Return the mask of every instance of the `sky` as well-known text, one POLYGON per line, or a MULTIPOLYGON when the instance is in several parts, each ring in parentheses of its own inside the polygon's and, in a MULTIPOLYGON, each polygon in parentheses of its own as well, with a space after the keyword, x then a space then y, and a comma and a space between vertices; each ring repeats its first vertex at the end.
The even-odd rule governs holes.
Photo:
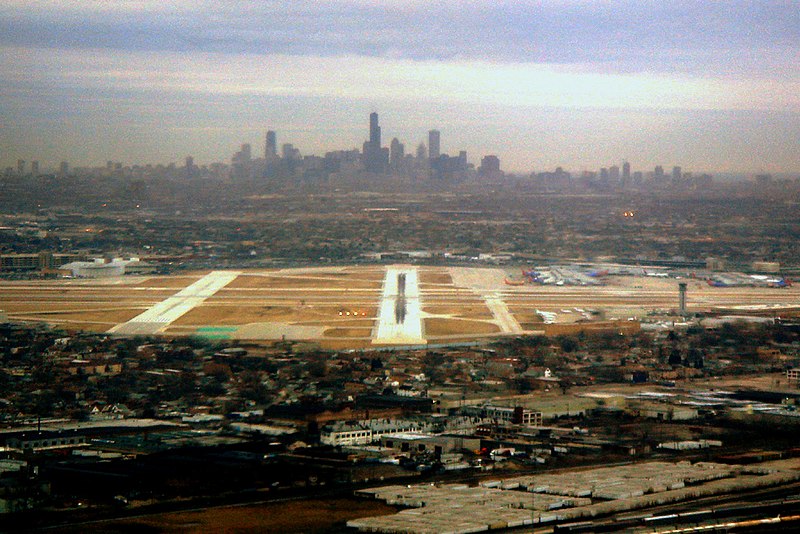
POLYGON ((411 153, 433 128, 441 130, 442 150, 453 154, 465 149, 474 163, 484 154, 498 154, 505 170, 526 172, 562 166, 577 172, 630 161, 634 170, 676 165, 693 172, 800 173, 800 1, 695 1, 439 0, 258 0, 0 0, 0 167, 15 166, 17 159, 38 160, 45 169, 65 159, 72 165, 102 165, 109 159, 127 164, 181 162, 189 154, 200 164, 228 160, 242 143, 252 143, 255 154, 262 154, 266 129, 277 130, 279 144, 291 142, 305 154, 360 147, 368 135, 368 113, 378 111, 385 144, 397 136, 411 153))

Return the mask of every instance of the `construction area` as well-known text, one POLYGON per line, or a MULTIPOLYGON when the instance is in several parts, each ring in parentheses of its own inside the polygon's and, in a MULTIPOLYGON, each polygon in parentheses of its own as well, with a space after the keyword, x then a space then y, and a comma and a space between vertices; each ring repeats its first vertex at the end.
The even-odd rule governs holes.
POLYGON ((13 321, 41 322, 67 329, 126 335, 204 336, 209 338, 257 341, 311 341, 332 349, 457 343, 504 336, 537 333, 553 335, 581 330, 608 329, 633 332, 640 323, 655 322, 654 315, 678 320, 686 314, 719 310, 745 315, 777 315, 799 311, 800 289, 793 287, 720 287, 698 280, 632 274, 607 277, 601 285, 508 284, 508 272, 500 268, 393 266, 316 267, 268 270, 194 272, 172 276, 122 276, 98 279, 65 279, 41 281, 0 281, 0 316, 13 321), (679 297, 679 284, 685 284, 685 296, 679 297))
POLYGON ((530 475, 482 482, 476 486, 461 484, 427 484, 386 486, 357 491, 357 495, 374 498, 404 508, 396 514, 350 520, 346 525, 364 532, 401 533, 470 533, 560 522, 591 520, 595 517, 710 497, 733 494, 790 483, 800 479, 800 472, 789 468, 729 465, 705 462, 684 463, 652 462, 565 472, 530 475))

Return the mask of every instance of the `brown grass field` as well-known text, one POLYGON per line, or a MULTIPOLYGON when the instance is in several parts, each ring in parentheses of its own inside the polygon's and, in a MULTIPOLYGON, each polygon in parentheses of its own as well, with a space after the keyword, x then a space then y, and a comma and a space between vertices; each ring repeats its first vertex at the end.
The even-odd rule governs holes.
MULTIPOLYGON (((167 335, 190 334, 202 326, 239 326, 262 323, 265 330, 294 327, 299 336, 312 332, 319 343, 342 348, 354 348, 361 341, 341 339, 350 335, 369 336, 376 322, 386 270, 383 266, 318 267, 247 271, 166 328, 167 335), (365 316, 340 316, 339 311, 364 312, 365 316)), ((677 306, 677 282, 672 279, 610 277, 605 287, 505 286, 499 269, 428 267, 419 267, 420 302, 424 313, 448 317, 429 317, 424 321, 428 338, 480 338, 500 334, 498 327, 492 323, 493 315, 481 295, 499 294, 524 329, 540 330, 542 321, 535 313, 536 309, 558 313, 558 322, 572 322, 580 318, 574 307, 606 311, 606 315, 620 317, 639 316, 652 309, 668 310, 677 306)), ((208 271, 166 276, 142 276, 94 280, 82 279, 0 282, 0 309, 12 320, 40 321, 75 330, 105 331, 116 324, 128 321, 146 309, 172 296, 206 275, 208 271)), ((798 305, 800 286, 782 290, 763 288, 712 288, 700 281, 688 280, 689 284, 688 304, 691 311, 738 305, 771 304, 798 305)), ((273 339, 265 334, 264 342, 273 339)))
POLYGON ((542 323, 543 321, 541 317, 532 310, 528 308, 521 310, 518 308, 511 308, 509 310, 514 317, 518 322, 523 323, 542 323))
MULTIPOLYGON (((26 318, 33 318, 48 321, 54 320, 59 321, 102 323, 113 325, 127 321, 135 317, 144 311, 144 307, 137 309, 128 309, 98 310, 63 312, 30 313, 23 316, 26 318)), ((22 314, 13 316, 23 318, 22 314)))
POLYGON ((364 338, 368 338, 371 336, 372 328, 348 328, 336 327, 332 328, 326 329, 324 333, 325 337, 340 338, 347 338, 351 337, 364 338))
POLYGON ((450 306, 424 306, 423 309, 424 312, 436 315, 450 315, 459 318, 492 320, 493 316, 490 310, 485 305, 452 305, 450 306))
POLYGON ((362 306, 353 306, 309 305, 302 307, 284 305, 280 306, 256 306, 248 304, 232 304, 220 305, 219 301, 213 302, 209 301, 185 314, 172 324, 176 326, 197 325, 239 325, 260 322, 273 322, 326 325, 341 320, 348 320, 348 315, 339 316, 339 311, 357 311, 365 314, 364 319, 374 317, 377 311, 374 307, 362 306))
POLYGON ((337 299, 337 303, 343 299, 379 299, 380 295, 377 290, 342 288, 326 288, 313 289, 305 288, 295 288, 271 289, 267 288, 235 289, 224 288, 217 292, 214 298, 249 298, 253 299, 262 298, 275 298, 292 299, 297 301, 304 300, 314 300, 337 299))
POLYGON ((324 326, 342 328, 371 328, 374 326, 375 322, 374 318, 364 318, 362 319, 350 319, 323 321, 304 321, 295 323, 299 325, 310 326, 324 326))
POLYGON ((394 514, 396 509, 378 501, 341 498, 328 500, 314 499, 289 502, 214 508, 204 510, 158 514, 142 518, 113 520, 93 523, 89 529, 85 526, 55 528, 51 531, 60 534, 76 534, 90 531, 102 534, 140 532, 169 534, 188 533, 213 533, 228 534, 252 532, 271 533, 323 533, 334 529, 343 530, 346 521, 363 517, 394 514))
POLYGON ((377 281, 365 280, 350 278, 326 276, 310 276, 306 277, 294 275, 288 276, 255 276, 241 275, 225 287, 230 289, 298 288, 309 288, 318 289, 322 288, 359 289, 381 289, 381 283, 377 281))
POLYGON ((30 313, 38 315, 57 313, 64 313, 79 312, 90 313, 95 311, 116 310, 123 308, 127 309, 136 307, 144 309, 151 306, 158 300, 146 301, 139 300, 134 304, 127 302, 122 306, 116 306, 115 303, 94 303, 91 305, 87 305, 83 302, 65 303, 43 306, 42 301, 6 301, 2 303, 2 309, 10 314, 25 314, 30 313))
POLYGON ((113 325, 109 323, 76 322, 64 322, 54 319, 53 321, 45 321, 52 326, 62 329, 72 331, 79 331, 97 333, 102 333, 107 331, 113 325))
POLYGON ((459 335, 482 334, 500 333, 500 328, 494 324, 480 321, 453 319, 431 318, 426 318, 424 321, 425 335, 430 337, 441 336, 459 335))
POLYGON ((451 275, 447 273, 443 272, 420 271, 418 276, 419 278, 419 282, 422 284, 452 285, 453 281, 451 275))
POLYGON ((346 270, 328 273, 325 274, 325 276, 341 278, 346 278, 367 281, 377 281, 382 283, 385 277, 385 271, 381 269, 377 270, 370 270, 366 268, 362 270, 346 270))
POLYGON ((422 301, 426 307, 435 306, 450 306, 454 307, 475 306, 485 306, 485 301, 472 295, 466 295, 462 297, 457 296, 423 295, 422 301))
POLYGON ((0 289, 0 302, 15 301, 39 301, 51 303, 62 301, 92 301, 113 302, 129 300, 145 300, 157 302, 174 295, 177 291, 167 290, 138 290, 134 288, 125 289, 117 285, 112 288, 47 288, 26 289, 6 288, 0 289))

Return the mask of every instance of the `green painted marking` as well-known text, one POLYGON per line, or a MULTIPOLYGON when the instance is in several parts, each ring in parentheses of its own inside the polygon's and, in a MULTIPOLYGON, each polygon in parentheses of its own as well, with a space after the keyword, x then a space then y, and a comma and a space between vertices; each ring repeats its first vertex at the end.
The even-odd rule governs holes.
POLYGON ((237 331, 238 327, 202 327, 196 329, 195 334, 208 339, 229 339, 233 333, 237 331))

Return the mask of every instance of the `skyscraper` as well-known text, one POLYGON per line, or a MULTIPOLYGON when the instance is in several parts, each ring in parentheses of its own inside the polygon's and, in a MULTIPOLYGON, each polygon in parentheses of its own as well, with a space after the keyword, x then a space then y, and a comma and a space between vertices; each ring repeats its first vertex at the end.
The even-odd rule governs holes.
POLYGON ((390 145, 390 164, 393 169, 397 170, 402 162, 404 155, 404 146, 397 138, 393 138, 393 139, 390 145))
POLYGON ((674 166, 672 170, 672 177, 673 181, 680 181, 682 177, 682 170, 680 166, 674 166))
POLYGON ((618 166, 614 165, 612 165, 608 170, 609 175, 609 179, 613 184, 617 184, 619 182, 620 176, 620 170, 618 166))
POLYGON ((491 178, 495 178, 501 175, 500 166, 500 161, 498 157, 494 155, 486 155, 481 160, 481 164, 478 170, 480 176, 491 178))
POLYGON ((429 139, 428 147, 429 155, 429 159, 435 159, 439 158, 440 154, 440 132, 437 130, 430 130, 428 135, 429 139))
POLYGON ((277 157, 277 141, 276 132, 271 130, 266 132, 265 153, 265 159, 268 161, 277 157))
POLYGON ((631 167, 629 162, 625 161, 624 163, 623 161, 622 172, 622 178, 623 184, 627 184, 630 182, 631 174, 631 167))
POLYGON ((35 177, 39 175, 39 161, 35 160, 31 162, 31 175, 35 177))
POLYGON ((370 122, 369 141, 373 146, 373 148, 381 148, 381 129, 378 123, 378 116, 377 112, 372 112, 370 115, 370 122))
POLYGON ((370 114, 369 133, 369 140, 364 143, 362 156, 365 169, 369 172, 377 173, 381 173, 385 172, 388 162, 388 151, 384 151, 381 146, 381 129, 378 123, 378 114, 374 112, 370 114))
POLYGON ((194 178, 195 174, 195 168, 194 161, 192 156, 187 156, 185 159, 185 167, 186 179, 190 179, 194 178))

